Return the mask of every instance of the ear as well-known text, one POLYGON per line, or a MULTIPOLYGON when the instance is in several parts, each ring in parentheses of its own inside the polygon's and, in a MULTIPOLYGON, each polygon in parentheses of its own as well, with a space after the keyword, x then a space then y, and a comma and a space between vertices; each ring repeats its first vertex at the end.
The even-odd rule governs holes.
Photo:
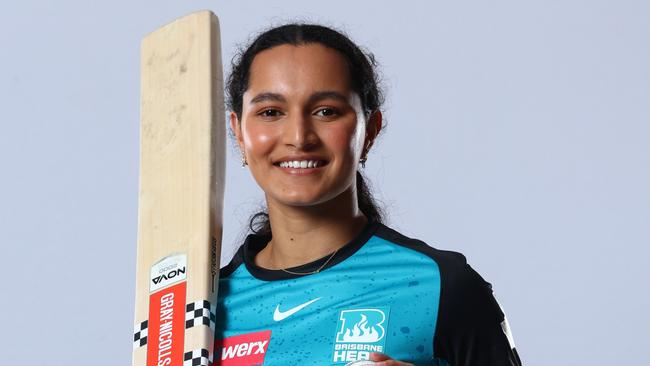
POLYGON ((242 133, 241 130, 241 125, 235 112, 231 111, 229 115, 230 125, 231 131, 233 131, 240 149, 240 151, 243 151, 244 146, 242 133))
POLYGON ((376 138, 379 134, 382 128, 383 117, 381 111, 377 110, 370 115, 367 121, 366 126, 366 136, 364 146, 364 150, 363 154, 367 155, 376 138))

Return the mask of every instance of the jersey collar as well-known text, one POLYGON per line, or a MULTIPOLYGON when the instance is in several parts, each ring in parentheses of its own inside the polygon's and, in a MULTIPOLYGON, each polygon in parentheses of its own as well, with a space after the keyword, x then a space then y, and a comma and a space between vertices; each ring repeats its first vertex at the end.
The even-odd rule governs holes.
MULTIPOLYGON (((377 229, 381 224, 377 222, 369 221, 357 236, 340 248, 336 254, 319 273, 304 275, 298 275, 285 272, 281 270, 273 270, 264 268, 255 264, 254 257, 271 241, 271 235, 260 235, 252 234, 247 237, 242 248, 243 252, 243 260, 246 267, 253 276, 261 280, 269 281, 290 279, 316 275, 342 262, 361 248, 374 234, 377 229)), ((312 272, 318 269, 330 258, 331 254, 327 254, 326 256, 309 263, 286 269, 295 272, 304 273, 307 272, 312 272)))

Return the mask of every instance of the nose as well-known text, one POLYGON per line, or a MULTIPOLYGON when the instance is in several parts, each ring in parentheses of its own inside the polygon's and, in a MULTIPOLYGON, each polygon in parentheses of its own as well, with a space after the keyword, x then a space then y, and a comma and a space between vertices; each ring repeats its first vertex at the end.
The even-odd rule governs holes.
POLYGON ((310 115, 302 113, 295 113, 286 120, 283 133, 284 142, 286 145, 294 147, 301 150, 307 150, 317 145, 318 141, 318 136, 315 130, 314 122, 310 117, 310 115))

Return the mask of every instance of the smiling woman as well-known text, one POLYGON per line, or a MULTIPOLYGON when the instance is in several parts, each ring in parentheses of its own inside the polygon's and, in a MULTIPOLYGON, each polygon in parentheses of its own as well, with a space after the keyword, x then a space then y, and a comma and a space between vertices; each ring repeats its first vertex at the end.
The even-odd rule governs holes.
POLYGON ((437 250, 386 227, 359 170, 382 127, 382 95, 377 83, 374 60, 340 32, 319 25, 289 24, 263 32, 234 60, 232 73, 228 82, 230 125, 242 154, 242 159, 265 195, 268 211, 253 216, 249 237, 221 273, 217 317, 221 362, 217 353, 217 364, 313 365, 342 364, 370 359, 381 365, 520 365, 503 312, 493 297, 490 285, 468 266, 462 254, 437 250))
MULTIPOLYGON (((231 124, 251 171, 257 182, 266 194, 269 210, 283 210, 298 206, 315 208, 319 205, 332 201, 351 200, 340 196, 346 190, 351 191, 355 177, 356 167, 363 151, 364 141, 373 141, 381 121, 377 112, 374 123, 367 123, 358 97, 349 84, 348 68, 344 58, 336 51, 318 44, 310 44, 298 47, 291 45, 278 46, 259 53, 251 65, 249 87, 243 96, 243 106, 240 124, 235 113, 231 113, 231 124)), ((347 212, 356 217, 358 212, 347 212)), ((347 210, 354 209, 348 203, 347 210)))

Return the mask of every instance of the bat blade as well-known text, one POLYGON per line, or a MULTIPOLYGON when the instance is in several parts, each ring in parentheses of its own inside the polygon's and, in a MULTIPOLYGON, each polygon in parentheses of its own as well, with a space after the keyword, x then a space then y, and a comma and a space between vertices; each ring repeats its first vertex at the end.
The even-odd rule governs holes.
POLYGON ((141 43, 141 106, 140 169, 133 366, 181 366, 185 364, 206 364, 212 357, 214 338, 214 315, 221 240, 225 157, 225 121, 219 27, 218 18, 208 10, 185 16, 147 35, 141 43))

